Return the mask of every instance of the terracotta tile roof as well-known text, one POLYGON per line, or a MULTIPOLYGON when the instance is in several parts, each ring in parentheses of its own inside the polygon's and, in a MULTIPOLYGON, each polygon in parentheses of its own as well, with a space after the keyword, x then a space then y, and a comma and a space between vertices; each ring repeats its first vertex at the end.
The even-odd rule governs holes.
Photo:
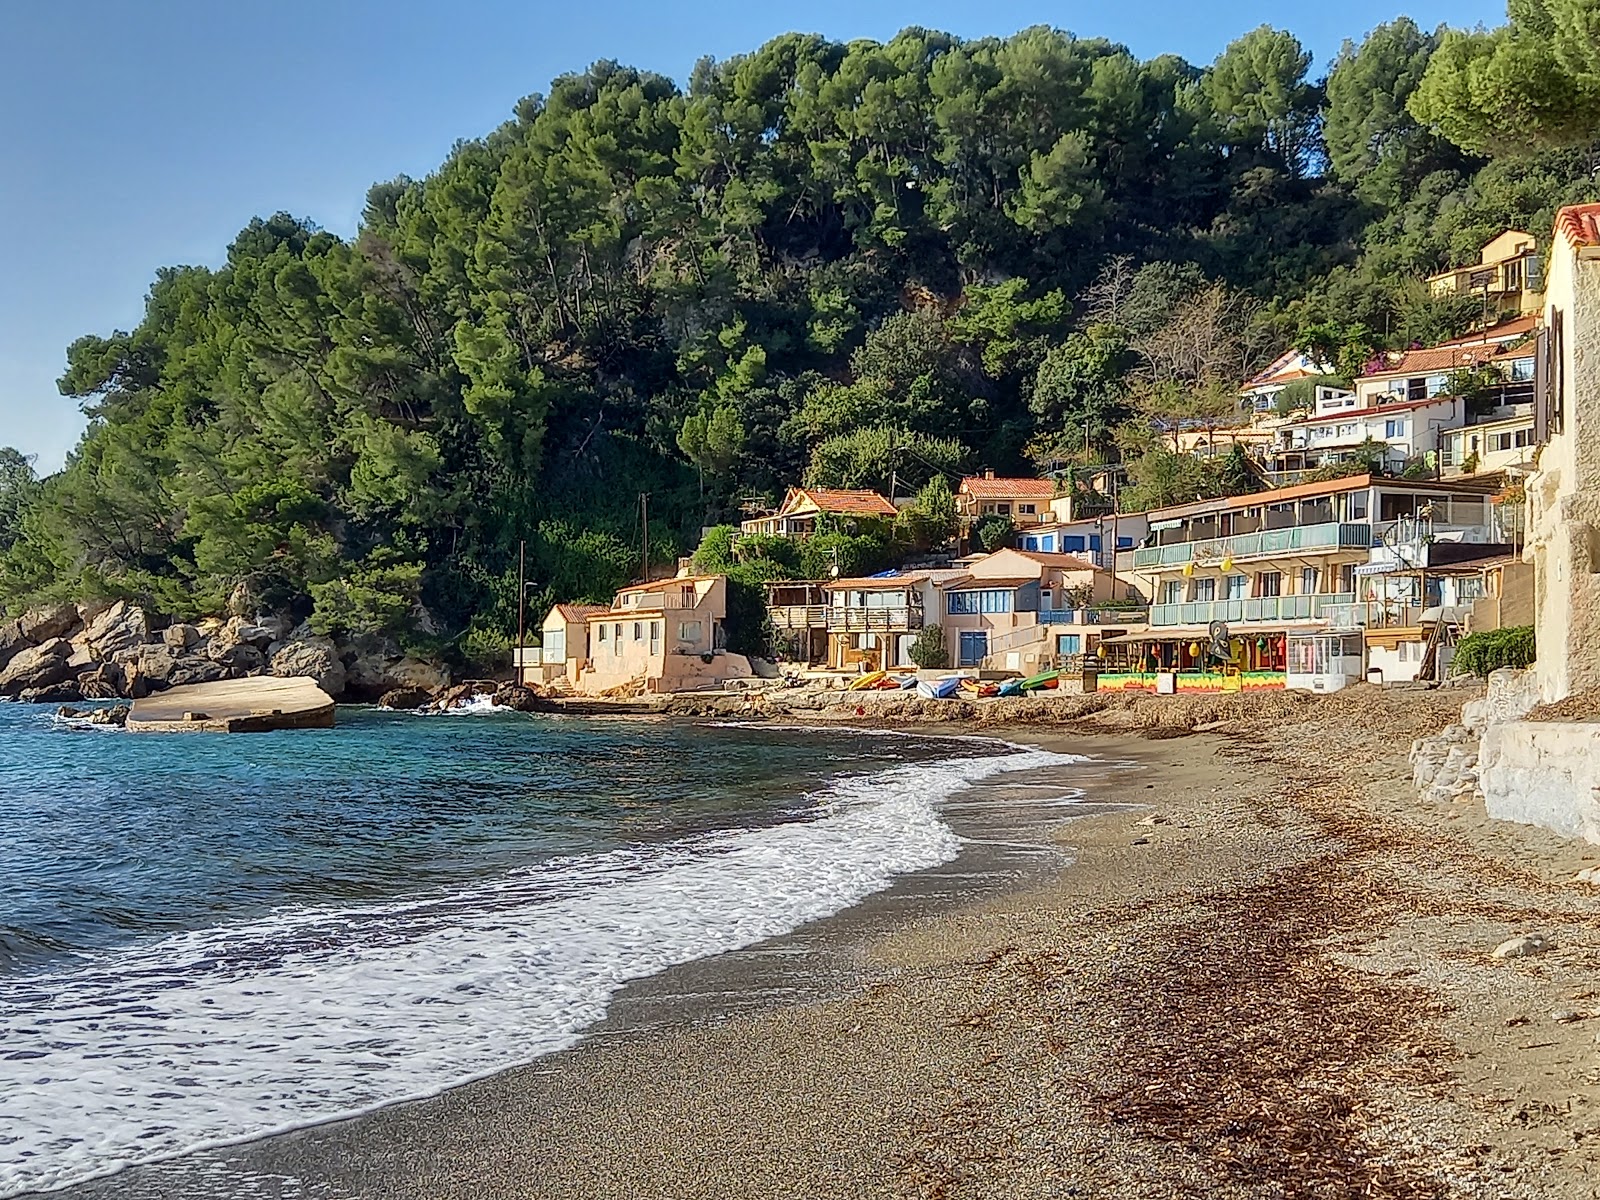
POLYGON ((828 590, 880 590, 889 589, 900 590, 921 584, 928 579, 928 575, 924 573, 899 575, 832 579, 825 585, 828 590))
POLYGON ((1557 213, 1555 231, 1565 237, 1574 248, 1600 246, 1600 203, 1564 207, 1557 213))
POLYGON ((1379 369, 1367 371, 1362 377, 1368 379, 1395 376, 1414 376, 1480 365, 1491 362, 1530 357, 1535 353, 1533 345, 1514 341, 1480 342, 1474 343, 1456 343, 1406 351, 1388 358, 1387 365, 1379 369))
POLYGON ((1485 343, 1519 338, 1533 332, 1540 324, 1540 316, 1536 313, 1502 322, 1486 330, 1478 331, 1439 343, 1434 348, 1485 343))
POLYGON ((1002 499, 1022 496, 1029 497, 1053 498, 1057 492, 1054 482, 1046 479, 1010 477, 989 478, 985 476, 968 476, 961 481, 959 492, 979 498, 993 498, 1002 499))
POLYGON ((720 577, 716 575, 698 575, 673 577, 621 588, 617 594, 629 594, 639 592, 657 591, 679 586, 691 586, 698 583, 712 581, 720 577))
POLYGON ((809 500, 821 513, 869 516, 893 517, 898 513, 891 502, 878 493, 868 490, 852 489, 805 488, 794 490, 779 511, 779 515, 787 515, 795 510, 802 500, 809 500))
POLYGON ((593 614, 609 611, 609 605, 561 603, 554 606, 555 611, 568 621, 585 621, 593 614))
POLYGON ((1079 570, 1092 571, 1101 569, 1082 557, 1070 554, 1017 549, 1013 552, 1048 567, 1065 570, 1079 570))

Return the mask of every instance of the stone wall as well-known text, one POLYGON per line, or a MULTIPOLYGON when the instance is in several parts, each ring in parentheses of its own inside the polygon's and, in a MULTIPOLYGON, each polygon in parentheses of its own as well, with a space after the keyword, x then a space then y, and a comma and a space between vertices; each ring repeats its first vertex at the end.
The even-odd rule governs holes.
POLYGON ((1562 835, 1600 844, 1600 723, 1514 721, 1490 726, 1483 734, 1479 751, 1477 773, 1489 817, 1535 824, 1562 835))

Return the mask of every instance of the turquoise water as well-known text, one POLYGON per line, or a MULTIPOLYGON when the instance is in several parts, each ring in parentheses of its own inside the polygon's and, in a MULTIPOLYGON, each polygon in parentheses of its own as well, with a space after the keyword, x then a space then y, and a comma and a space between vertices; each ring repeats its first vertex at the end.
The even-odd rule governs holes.
POLYGON ((494 713, 433 717, 342 708, 338 729, 245 736, 132 734, 60 723, 46 708, 0 704, 0 1196, 67 1184, 127 1164, 306 1124, 437 1090, 571 1044, 627 980, 779 934, 885 888, 896 874, 949 860, 958 846, 936 803, 977 778, 1070 760, 996 743, 639 721, 588 721, 494 713))

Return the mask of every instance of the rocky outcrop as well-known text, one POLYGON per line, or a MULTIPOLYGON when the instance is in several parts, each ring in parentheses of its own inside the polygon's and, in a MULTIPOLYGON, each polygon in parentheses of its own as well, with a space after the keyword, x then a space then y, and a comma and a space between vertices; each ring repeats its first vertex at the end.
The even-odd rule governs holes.
POLYGON ((383 707, 399 711, 415 710, 424 707, 433 699, 433 693, 427 689, 415 687, 400 687, 384 693, 377 702, 383 707))
POLYGON ((0 669, 4 669, 16 654, 31 647, 33 643, 24 635, 20 620, 13 620, 0 624, 0 669))
POLYGON ((111 659, 119 652, 148 643, 152 637, 149 619, 141 607, 119 600, 94 618, 83 633, 81 640, 96 659, 111 659))
POLYGON ((165 645, 181 653, 200 642, 200 632, 193 624, 183 623, 174 623, 162 632, 162 640, 165 645))
POLYGON ((53 685, 23 689, 17 698, 24 703, 60 703, 76 701, 82 698, 80 688, 77 680, 69 678, 53 685))
POLYGON ((389 639, 368 636, 356 639, 345 648, 342 659, 346 670, 346 699, 369 702, 397 689, 419 688, 429 691, 438 691, 450 685, 451 677, 448 669, 404 655, 399 646, 389 639))
POLYGON ((72 668, 67 664, 72 654, 71 644, 64 638, 58 636, 15 654, 0 675, 0 695, 18 696, 24 691, 52 687, 72 677, 72 668))
POLYGON ((498 707, 511 709, 520 712, 531 712, 546 707, 539 693, 531 688, 513 683, 506 683, 497 688, 493 696, 493 703, 498 707))
POLYGON ((126 695, 127 675, 124 667, 114 662, 103 662, 78 675, 77 684, 82 698, 101 700, 115 699, 126 695))
POLYGON ((453 685, 436 694, 433 700, 427 707, 434 711, 445 711, 466 705, 480 695, 493 696, 498 690, 500 685, 490 680, 472 680, 453 685))
POLYGON ((78 628, 81 623, 77 606, 70 604, 61 604, 33 610, 23 614, 19 622, 22 634, 30 642, 37 645, 66 636, 78 628))
POLYGON ((305 626, 296 629, 288 640, 275 644, 269 654, 268 667, 271 675, 282 678, 307 678, 312 680, 324 691, 337 699, 345 692, 346 672, 337 647, 330 638, 313 634, 305 626))

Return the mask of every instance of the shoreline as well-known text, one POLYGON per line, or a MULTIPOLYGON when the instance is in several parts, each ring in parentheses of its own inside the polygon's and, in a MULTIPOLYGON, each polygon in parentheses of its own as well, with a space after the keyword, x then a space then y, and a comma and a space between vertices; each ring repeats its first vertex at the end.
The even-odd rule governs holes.
MULTIPOLYGON (((1135 739, 1100 739, 1121 753, 1113 760, 1030 767, 973 783, 937 804, 940 815, 962 841, 955 860, 900 875, 887 887, 844 909, 748 947, 674 965, 656 974, 627 982, 610 1000, 604 1018, 583 1031, 576 1045, 449 1086, 433 1094, 237 1142, 201 1147, 155 1162, 131 1166, 47 1192, 23 1193, 77 1198, 240 1195, 301 1195, 303 1187, 315 1186, 317 1195, 367 1195, 367 1191, 329 1191, 290 1168, 301 1153, 300 1144, 349 1137, 363 1141, 367 1124, 381 1125, 390 1114, 425 1113, 430 1106, 464 1101, 514 1078, 519 1087, 565 1065, 598 1045, 620 1045, 678 1028, 715 1024, 792 1005, 831 1000, 861 987, 874 971, 862 961, 861 947, 898 925, 969 904, 1071 865, 1049 834, 1068 822, 1130 802, 1101 801, 1099 779, 1123 770, 1142 745, 1135 739), (995 788, 1008 797, 997 805, 984 798, 995 788)), ((1076 736, 1029 734, 1025 741, 1002 736, 1004 731, 958 729, 948 726, 875 730, 795 721, 790 730, 1005 744, 1014 749, 1087 753, 1076 736)), ((780 729, 778 722, 756 721, 750 727, 780 729)))
MULTIPOLYGON (((1154 741, 1097 736, 1084 748, 1144 763, 1145 771, 1102 771, 1093 799, 1046 840, 1073 858, 992 876, 989 891, 974 888, 971 838, 947 873, 945 902, 921 903, 907 875, 863 904, 753 949, 678 967, 632 987, 579 1046, 428 1099, 166 1165, 131 1170, 65 1193, 79 1198, 243 1195, 485 1200, 825 1197, 1014 1198, 1055 1195, 1140 1200, 1153 1196, 1575 1200, 1593 1195, 1600 1143, 1592 1134, 1600 1107, 1600 890, 1571 880, 1600 849, 1487 818, 1480 805, 1417 799, 1404 750, 1451 719, 1460 696, 1361 689, 1306 705, 1188 706, 1153 728, 1154 741), (1489 952, 1505 938, 1540 932, 1553 948, 1530 959, 1495 960, 1489 952), (1203 723, 1226 737, 1175 737, 1203 723)), ((980 783, 948 806, 1004 804, 1005 779, 980 783)), ((972 731, 1050 745, 1066 733, 1032 727, 972 731)))

